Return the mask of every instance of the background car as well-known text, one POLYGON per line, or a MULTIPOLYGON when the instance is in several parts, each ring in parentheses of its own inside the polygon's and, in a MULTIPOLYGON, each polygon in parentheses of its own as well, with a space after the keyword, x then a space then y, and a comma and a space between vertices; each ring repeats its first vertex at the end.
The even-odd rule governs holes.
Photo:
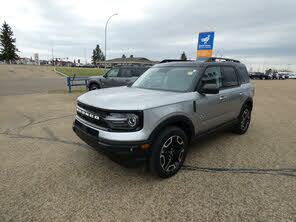
POLYGON ((296 74, 290 74, 289 77, 289 79, 296 79, 296 74))
POLYGON ((120 67, 115 67, 111 69, 105 74, 102 76, 95 76, 89 77, 88 83, 87 86, 89 90, 94 90, 96 89, 105 88, 123 86, 131 84, 149 68, 150 67, 144 66, 118 66, 120 67))
POLYGON ((250 78, 253 79, 258 79, 262 80, 266 79, 270 79, 270 77, 269 76, 264 74, 265 73, 259 72, 250 72, 249 75, 250 78))

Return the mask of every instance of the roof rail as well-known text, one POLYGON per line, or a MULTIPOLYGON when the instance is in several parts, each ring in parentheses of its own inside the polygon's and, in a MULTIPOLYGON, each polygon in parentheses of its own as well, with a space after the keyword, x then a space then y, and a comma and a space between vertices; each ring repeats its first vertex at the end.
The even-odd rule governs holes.
POLYGON ((216 57, 212 57, 208 58, 205 62, 231 62, 240 63, 240 61, 238 60, 228 58, 216 57))
POLYGON ((160 62, 161 63, 175 62, 185 62, 194 61, 192 60, 187 60, 173 59, 165 59, 160 62))

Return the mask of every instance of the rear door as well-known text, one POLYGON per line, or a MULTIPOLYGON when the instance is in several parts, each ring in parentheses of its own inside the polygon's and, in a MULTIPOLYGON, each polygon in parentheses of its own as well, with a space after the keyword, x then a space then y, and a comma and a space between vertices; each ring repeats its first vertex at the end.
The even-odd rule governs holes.
POLYGON ((223 102, 223 109, 226 111, 225 120, 228 121, 235 119, 241 108, 241 104, 242 92, 240 87, 240 83, 238 74, 236 70, 233 66, 222 66, 222 85, 220 91, 220 99, 222 104, 223 102))
POLYGON ((119 77, 118 80, 118 85, 122 86, 127 85, 128 85, 133 77, 133 69, 131 68, 122 68, 120 71, 119 77))
POLYGON ((128 81, 131 83, 132 83, 144 73, 148 68, 142 67, 138 68, 136 68, 132 69, 132 78, 128 81))

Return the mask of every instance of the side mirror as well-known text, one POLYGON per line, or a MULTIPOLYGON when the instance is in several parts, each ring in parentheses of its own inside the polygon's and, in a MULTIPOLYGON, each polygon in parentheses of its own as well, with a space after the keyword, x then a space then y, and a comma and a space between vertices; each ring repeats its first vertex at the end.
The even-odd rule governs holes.
POLYGON ((216 84, 204 84, 198 91, 199 93, 204 94, 218 94, 219 92, 219 86, 218 88, 216 84))

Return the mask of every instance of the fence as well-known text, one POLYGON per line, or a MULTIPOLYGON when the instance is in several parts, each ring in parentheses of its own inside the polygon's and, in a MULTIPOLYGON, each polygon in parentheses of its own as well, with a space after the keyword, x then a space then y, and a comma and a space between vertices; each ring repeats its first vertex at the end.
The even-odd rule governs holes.
POLYGON ((88 77, 76 77, 76 75, 72 76, 74 77, 66 77, 67 81, 68 92, 71 93, 72 91, 72 87, 75 86, 85 86, 87 90, 88 77))

